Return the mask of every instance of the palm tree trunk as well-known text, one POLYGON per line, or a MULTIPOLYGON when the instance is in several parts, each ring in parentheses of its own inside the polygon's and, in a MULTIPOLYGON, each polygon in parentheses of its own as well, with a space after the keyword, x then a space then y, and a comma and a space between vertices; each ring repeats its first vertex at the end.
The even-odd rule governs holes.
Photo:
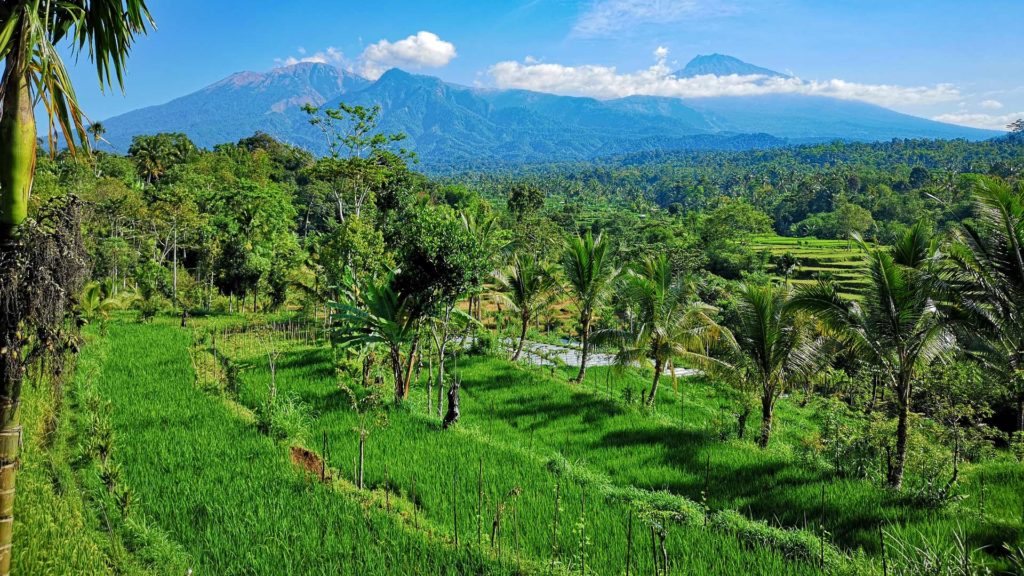
POLYGON ((581 342, 582 348, 581 353, 580 368, 575 380, 577 384, 581 384, 584 380, 586 374, 587 364, 589 353, 589 342, 590 324, 589 319, 585 319, 581 324, 581 342))
POLYGON ((774 406, 774 398, 772 394, 766 394, 762 396, 762 423, 760 436, 758 442, 758 446, 763 449, 767 447, 770 440, 772 426, 774 406))
POLYGON ((21 46, 27 45, 27 28, 19 32, 20 40, 16 40, 6 62, 7 81, 3 91, 2 115, 0 119, 0 267, 0 280, 14 291, 15 306, 0 318, 0 575, 9 575, 12 555, 12 533, 14 518, 15 478, 18 463, 18 451, 22 431, 19 420, 19 403, 23 376, 22 339, 18 326, 23 322, 17 303, 19 298, 16 274, 13 269, 21 247, 15 238, 18 226, 26 219, 36 160, 36 127, 28 80, 24 72, 27 56, 21 46))
POLYGON ((654 405, 663 367, 662 360, 656 360, 654 369, 654 373, 652 385, 650 392, 646 401, 647 406, 652 406, 654 405))
POLYGON ((895 461, 890 468, 888 475, 888 483, 890 487, 896 490, 901 489, 904 475, 908 442, 909 412, 909 385, 906 385, 905 391, 901 391, 898 396, 899 406, 895 461))
POLYGON ((517 361, 522 353, 529 324, 529 314, 523 314, 521 318, 521 330, 517 348, 512 358, 513 361, 517 361))
POLYGON ((20 61, 17 44, 6 60, 7 79, 3 91, 2 115, 0 119, 0 240, 13 239, 16 228, 27 218, 29 196, 35 171, 37 134, 32 100, 27 77, 22 72, 23 65, 20 61))

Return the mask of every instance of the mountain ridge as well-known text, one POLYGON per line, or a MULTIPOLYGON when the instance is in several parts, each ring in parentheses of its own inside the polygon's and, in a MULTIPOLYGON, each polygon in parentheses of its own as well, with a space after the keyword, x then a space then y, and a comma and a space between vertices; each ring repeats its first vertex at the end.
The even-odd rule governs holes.
POLYGON ((812 96, 782 95, 682 99, 652 96, 634 96, 609 100, 557 95, 518 89, 504 90, 464 86, 394 68, 372 81, 327 64, 303 63, 262 72, 240 71, 197 91, 160 104, 133 111, 105 120, 106 138, 115 150, 126 151, 134 135, 162 132, 184 132, 202 148, 235 141, 260 131, 318 154, 325 153, 323 137, 309 122, 302 105, 335 106, 340 102, 381 107, 380 130, 407 133, 406 147, 416 151, 425 169, 470 165, 526 163, 591 159, 598 156, 651 150, 756 148, 800 142, 834 140, 887 140, 893 138, 990 138, 998 133, 940 123, 899 113, 866 103, 812 96))

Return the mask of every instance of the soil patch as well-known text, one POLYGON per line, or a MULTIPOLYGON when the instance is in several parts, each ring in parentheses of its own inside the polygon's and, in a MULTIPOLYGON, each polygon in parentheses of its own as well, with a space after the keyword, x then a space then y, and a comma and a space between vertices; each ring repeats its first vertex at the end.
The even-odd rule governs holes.
POLYGON ((290 446, 290 458, 292 463, 298 468, 303 471, 318 477, 323 473, 323 462, 320 456, 313 452, 301 446, 290 446))

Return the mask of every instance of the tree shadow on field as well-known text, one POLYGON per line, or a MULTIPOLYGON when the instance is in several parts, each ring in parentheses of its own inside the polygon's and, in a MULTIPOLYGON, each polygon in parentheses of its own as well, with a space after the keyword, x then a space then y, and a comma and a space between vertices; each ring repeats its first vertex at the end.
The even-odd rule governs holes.
MULTIPOLYGON (((468 371, 462 380, 464 390, 478 408, 486 410, 489 415, 508 422, 511 426, 527 432, 538 432, 546 428, 563 428, 569 421, 580 420, 573 428, 585 428, 604 419, 623 413, 623 409, 616 402, 596 397, 591 392, 559 389, 548 386, 542 387, 528 379, 538 378, 529 372, 511 367, 500 367, 485 375, 468 371)), ((551 384, 545 381, 541 384, 551 384)))
POLYGON ((313 379, 325 379, 333 381, 335 373, 334 367, 330 357, 326 353, 316 350, 304 350, 284 353, 277 362, 278 371, 290 371, 301 372, 303 377, 313 379))

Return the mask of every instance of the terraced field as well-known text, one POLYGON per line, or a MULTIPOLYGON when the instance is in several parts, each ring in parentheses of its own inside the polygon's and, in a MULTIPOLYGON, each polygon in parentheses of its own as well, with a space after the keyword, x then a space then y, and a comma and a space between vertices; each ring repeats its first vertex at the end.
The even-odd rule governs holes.
MULTIPOLYGON (((358 418, 340 387, 332 349, 303 335, 260 330, 225 333, 239 318, 196 319, 191 330, 166 317, 149 326, 115 321, 105 337, 90 336, 68 399, 75 414, 51 448, 28 448, 17 565, 29 574, 182 574, 191 567, 195 574, 651 574, 879 574, 886 540, 889 574, 898 573, 897 547, 968 541, 972 555, 1001 566, 993 551, 1022 532, 1024 469, 1006 458, 963 469, 966 498, 945 511, 920 508, 863 480, 834 478, 801 459, 800 443, 817 429, 816 403, 804 408, 786 400, 779 408, 777 438, 767 452, 722 433, 734 425, 733 408, 712 383, 687 378, 665 385, 653 413, 630 401, 647 381, 644 376, 595 366, 582 386, 567 384, 569 370, 512 363, 492 356, 465 356, 451 362, 451 374, 462 381, 462 421, 453 429, 442 431, 422 374, 406 404, 369 423, 358 418), (273 387, 286 409, 264 428, 259 417, 273 387), (109 424, 114 442, 108 456, 96 456, 91 438, 109 424), (364 489, 358 489, 359 428, 366 428, 364 489), (70 520, 79 550, 52 527, 70 520), (973 489, 979 477, 989 479, 982 506, 973 489), (44 552, 57 545, 57 564, 44 552)), ((29 418, 36 422, 46 397, 39 388, 29 392, 29 418)))
POLYGON ((794 285, 811 284, 820 278, 833 279, 845 294, 852 297, 866 284, 859 271, 862 261, 862 252, 854 242, 842 240, 823 240, 812 238, 800 238, 771 235, 754 236, 751 243, 754 252, 766 252, 770 255, 765 269, 769 274, 777 275, 775 263, 777 258, 787 253, 796 257, 798 263, 794 272, 789 281, 794 285))

